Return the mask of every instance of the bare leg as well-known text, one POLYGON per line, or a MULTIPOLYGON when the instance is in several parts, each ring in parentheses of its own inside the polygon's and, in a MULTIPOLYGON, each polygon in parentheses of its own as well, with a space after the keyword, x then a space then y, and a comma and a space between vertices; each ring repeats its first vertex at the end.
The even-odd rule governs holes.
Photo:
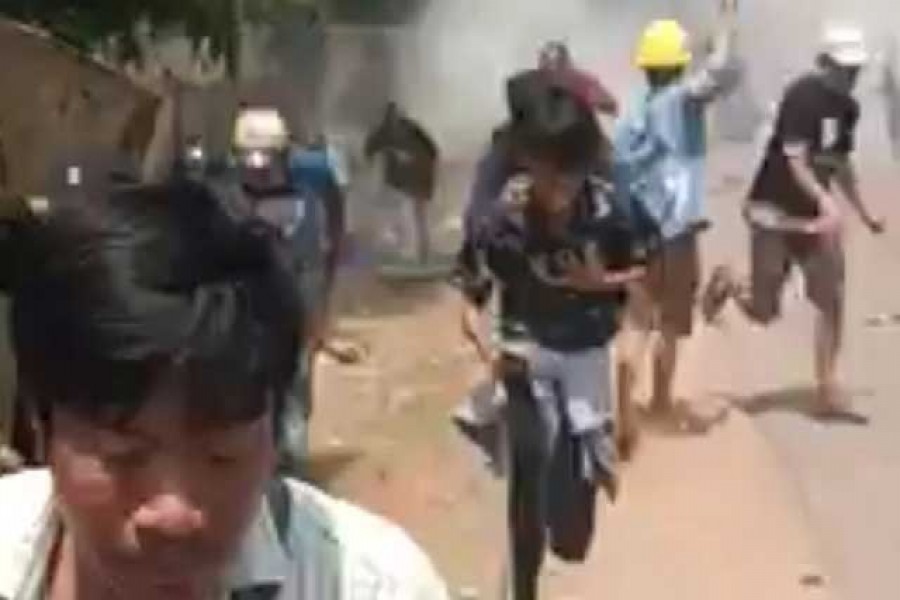
POLYGON ((653 393, 651 407, 651 411, 657 414, 664 414, 671 413, 674 407, 673 388, 674 378, 677 370, 680 341, 679 335, 664 328, 660 335, 655 348, 653 370, 653 393))
POLYGON ((638 414, 635 396, 640 379, 641 369, 653 334, 644 321, 649 318, 647 311, 651 310, 644 290, 636 287, 632 292, 625 325, 618 340, 617 375, 616 391, 618 410, 617 445, 622 460, 628 460, 632 454, 638 439, 638 414))
POLYGON ((413 205, 415 225, 415 232, 417 244, 417 257, 420 263, 426 263, 430 257, 431 251, 431 245, 430 234, 427 215, 428 207, 428 201, 425 199, 413 199, 413 205))
POLYGON ((841 350, 843 335, 843 315, 841 309, 818 311, 815 326, 815 365, 816 377, 819 394, 819 410, 823 412, 833 412, 842 408, 837 385, 837 361, 841 350))
POLYGON ((629 460, 632 454, 638 438, 637 409, 634 399, 635 388, 637 383, 637 373, 634 365, 627 360, 620 360, 617 369, 617 399, 619 416, 618 421, 617 444, 620 457, 624 460, 629 460))

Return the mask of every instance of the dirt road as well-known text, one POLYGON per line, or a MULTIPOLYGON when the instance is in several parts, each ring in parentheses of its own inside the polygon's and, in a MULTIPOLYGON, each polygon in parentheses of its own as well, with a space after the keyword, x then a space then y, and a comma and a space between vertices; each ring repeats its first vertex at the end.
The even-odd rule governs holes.
MULTIPOLYGON (((727 315, 723 330, 708 334, 718 350, 719 367, 706 373, 706 386, 745 407, 774 445, 801 498, 837 589, 849 600, 894 600, 900 587, 900 518, 896 508, 900 503, 900 444, 896 438, 900 425, 900 378, 897 374, 897 345, 900 340, 900 322, 891 316, 900 313, 896 272, 900 250, 900 205, 896 201, 898 170, 885 153, 872 152, 859 158, 864 193, 877 213, 886 217, 890 228, 882 238, 871 237, 854 218, 848 219, 848 298, 846 347, 841 370, 846 389, 864 419, 822 425, 809 419, 806 413, 812 399, 811 312, 801 297, 802 289, 796 284, 788 295, 783 320, 768 330, 748 328, 733 313, 727 315)), ((720 256, 740 257, 745 238, 732 209, 741 187, 735 177, 741 173, 741 155, 724 153, 716 166, 720 183, 728 173, 733 184, 720 189, 722 200, 714 205, 717 225, 708 242, 720 256)))
MULTIPOLYGON (((355 368, 324 364, 319 384, 323 397, 315 418, 315 476, 332 490, 398 520, 423 544, 460 597, 497 598, 504 564, 503 488, 487 476, 473 453, 450 427, 448 412, 481 374, 474 357, 459 338, 457 300, 453 291, 439 286, 395 289, 357 280, 352 294, 346 294, 342 330, 371 344, 372 360, 355 368)), ((602 518, 595 547, 587 564, 574 569, 550 562, 545 583, 549 598, 608 598, 612 600, 646 600, 664 597, 676 600, 832 598, 799 498, 784 478, 774 454, 747 419, 736 413, 712 429, 707 436, 689 437, 669 431, 652 429, 634 465, 626 471, 623 498, 613 508, 601 502, 602 518)), ((701 412, 716 414, 722 405, 713 396, 697 397, 701 412)))

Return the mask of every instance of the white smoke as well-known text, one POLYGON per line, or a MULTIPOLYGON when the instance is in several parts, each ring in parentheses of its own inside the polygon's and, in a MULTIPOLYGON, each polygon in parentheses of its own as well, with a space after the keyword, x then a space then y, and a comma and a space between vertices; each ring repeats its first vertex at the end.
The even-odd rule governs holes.
POLYGON ((594 73, 614 88, 626 88, 633 79, 630 58, 635 37, 655 8, 669 4, 663 0, 644 1, 641 8, 623 7, 626 3, 580 0, 434 0, 416 24, 415 33, 401 57, 400 96, 411 112, 429 124, 450 151, 468 152, 475 145, 483 144, 492 126, 502 119, 504 106, 504 82, 514 71, 535 66, 539 49, 548 40, 567 41, 580 67, 594 73))
MULTIPOLYGON (((415 25, 414 34, 406 38, 399 54, 398 96, 411 112, 430 127, 451 157, 471 154, 486 141, 490 128, 503 117, 505 79, 514 71, 535 65, 541 43, 554 38, 567 41, 579 66, 598 75, 625 102, 640 78, 631 59, 642 28, 654 18, 678 17, 690 28, 697 46, 713 31, 718 0, 433 0, 415 25)), ((858 24, 866 29, 876 55, 889 36, 900 34, 900 13, 892 0, 741 0, 740 13, 741 50, 748 63, 751 86, 763 107, 777 100, 788 80, 811 66, 823 25, 830 21, 858 24)), ((865 77, 859 94, 871 102, 878 74, 877 66, 865 77)))

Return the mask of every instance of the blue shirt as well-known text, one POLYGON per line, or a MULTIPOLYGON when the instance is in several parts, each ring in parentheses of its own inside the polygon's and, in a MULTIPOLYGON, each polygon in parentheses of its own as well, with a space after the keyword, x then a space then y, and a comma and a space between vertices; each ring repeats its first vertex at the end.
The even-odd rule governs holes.
POLYGON ((617 127, 614 138, 617 155, 615 171, 618 184, 630 190, 632 197, 641 203, 648 213, 659 225, 663 238, 671 239, 688 231, 706 219, 706 208, 704 199, 706 140, 704 105, 691 99, 683 85, 675 85, 655 92, 644 92, 617 127))
POLYGON ((627 190, 632 199, 641 203, 646 211, 658 223, 663 239, 672 239, 690 231, 706 221, 705 190, 705 160, 707 155, 705 112, 711 102, 734 89, 740 81, 741 65, 732 54, 734 30, 729 28, 720 32, 716 47, 706 64, 677 83, 655 89, 646 89, 638 95, 616 127, 613 138, 615 159, 614 178, 619 189, 627 190))
POLYGON ((320 149, 303 148, 291 153, 290 162, 290 171, 295 184, 299 184, 308 188, 320 196, 324 196, 332 192, 331 190, 338 187, 337 180, 331 158, 326 148, 320 149))
POLYGON ((310 190, 301 188, 277 194, 255 200, 255 211, 257 216, 267 222, 278 232, 289 247, 294 269, 298 272, 318 271, 324 269, 328 245, 326 219, 322 198, 310 190))

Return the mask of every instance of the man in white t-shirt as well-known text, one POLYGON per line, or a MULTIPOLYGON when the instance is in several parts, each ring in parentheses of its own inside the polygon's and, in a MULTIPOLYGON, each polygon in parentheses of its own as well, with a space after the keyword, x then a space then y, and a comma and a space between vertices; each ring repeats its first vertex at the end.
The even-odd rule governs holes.
POLYGON ((268 230, 229 214, 207 186, 185 181, 152 186, 114 184, 101 177, 90 177, 91 187, 76 184, 51 195, 49 213, 20 226, 12 242, 28 267, 2 277, 13 302, 11 321, 20 393, 36 423, 48 468, 0 478, 0 600, 443 600, 447 589, 426 556, 398 527, 296 481, 273 477, 276 461, 276 423, 290 387, 303 337, 297 287, 273 247, 268 230))

